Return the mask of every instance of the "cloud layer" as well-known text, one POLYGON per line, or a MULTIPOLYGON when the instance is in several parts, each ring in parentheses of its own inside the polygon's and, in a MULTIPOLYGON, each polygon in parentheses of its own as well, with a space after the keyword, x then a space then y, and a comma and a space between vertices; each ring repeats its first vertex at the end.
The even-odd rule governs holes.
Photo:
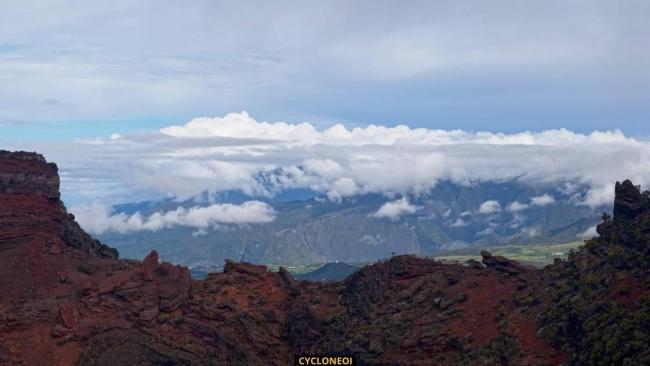
POLYGON ((0 87, 0 125, 37 122, 130 120, 139 117, 171 117, 221 114, 244 107, 273 118, 343 118, 347 121, 408 120, 431 126, 432 119, 448 128, 461 124, 466 128, 504 130, 504 122, 512 129, 566 126, 580 130, 585 122, 602 129, 627 123, 643 127, 648 110, 649 47, 642 47, 650 32, 648 1, 544 1, 523 5, 517 0, 479 1, 446 1, 374 2, 372 8, 363 2, 343 1, 310 2, 294 1, 273 2, 263 1, 222 2, 209 0, 160 2, 116 0, 109 7, 90 1, 39 1, 38 6, 21 0, 4 0, 0 14, 0 85, 12 87, 0 87))
MULTIPOLYGON (((216 192, 239 190, 254 196, 269 197, 284 190, 304 188, 325 194, 334 201, 364 193, 381 193, 390 196, 407 193, 416 194, 428 191, 443 179, 466 185, 478 181, 517 179, 532 182, 558 182, 558 192, 569 199, 592 206, 611 203, 614 181, 626 178, 643 185, 650 183, 650 171, 646 163, 650 157, 650 143, 627 137, 618 130, 581 134, 562 129, 511 134, 413 128, 402 125, 391 127, 379 125, 349 128, 339 123, 321 130, 310 123, 259 122, 243 111, 216 118, 198 118, 183 124, 167 127, 155 133, 108 136, 102 139, 78 140, 71 144, 18 145, 14 148, 43 150, 49 160, 60 163, 64 195, 86 203, 98 199, 110 202, 140 200, 144 197, 169 196, 188 198, 205 191, 216 192), (589 187, 585 195, 575 188, 581 185, 589 187)), ((506 208, 512 211, 522 210, 527 205, 545 205, 553 202, 552 196, 541 196, 506 208)))
POLYGON ((240 205, 226 204, 214 204, 204 207, 198 207, 186 208, 180 207, 175 210, 162 213, 156 212, 144 218, 139 212, 129 216, 123 213, 112 214, 107 206, 97 203, 82 205, 71 208, 71 212, 75 214, 81 226, 92 234, 101 234, 108 232, 124 233, 143 230, 154 231, 178 226, 182 226, 205 230, 220 224, 254 224, 267 223, 273 221, 275 217, 275 212, 268 204, 258 201, 248 201, 240 205))

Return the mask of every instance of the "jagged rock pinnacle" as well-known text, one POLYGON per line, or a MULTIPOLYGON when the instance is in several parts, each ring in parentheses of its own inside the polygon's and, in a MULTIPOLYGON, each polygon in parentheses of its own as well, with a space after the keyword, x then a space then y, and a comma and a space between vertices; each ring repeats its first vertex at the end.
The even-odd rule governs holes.
POLYGON ((630 180, 626 180, 621 183, 617 181, 615 188, 615 196, 613 212, 615 221, 629 220, 638 216, 646 207, 646 202, 641 192, 639 187, 634 185, 630 180))

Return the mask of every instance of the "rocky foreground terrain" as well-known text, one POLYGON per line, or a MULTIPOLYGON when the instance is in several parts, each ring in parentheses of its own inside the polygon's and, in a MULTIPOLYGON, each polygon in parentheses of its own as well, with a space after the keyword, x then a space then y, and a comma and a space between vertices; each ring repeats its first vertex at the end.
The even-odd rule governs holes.
POLYGON ((613 218, 606 216, 598 228, 599 237, 588 241, 581 250, 539 271, 484 252, 482 262, 472 261, 465 265, 444 264, 411 256, 400 256, 363 268, 341 283, 296 282, 287 271, 269 272, 264 266, 227 262, 222 273, 213 273, 203 280, 192 280, 187 268, 159 261, 154 251, 142 261, 119 260, 117 252, 87 235, 75 222, 60 200, 57 167, 38 154, 0 152, 0 365, 292 365, 294 354, 318 353, 354 354, 362 365, 650 365, 650 275, 650 199, 629 181, 617 184, 613 218))

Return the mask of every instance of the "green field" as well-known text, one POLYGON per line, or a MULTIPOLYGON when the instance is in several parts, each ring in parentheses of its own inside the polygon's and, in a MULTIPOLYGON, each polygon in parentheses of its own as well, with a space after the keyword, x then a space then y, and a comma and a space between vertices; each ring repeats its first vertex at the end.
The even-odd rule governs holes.
MULTIPOLYGON (((503 256, 521 263, 541 267, 546 265, 552 263, 554 258, 566 258, 571 249, 576 249, 585 243, 581 241, 561 244, 507 245, 482 248, 467 248, 431 257, 438 261, 452 263, 464 263, 469 259, 481 260, 480 251, 485 249, 494 255, 503 256)), ((289 265, 285 266, 288 271, 294 274, 304 274, 321 267, 324 263, 304 265, 293 266, 289 265)), ((222 272, 222 267, 215 266, 207 268, 192 268, 192 275, 196 278, 203 278, 208 272, 222 272)), ((275 264, 266 265, 270 271, 278 271, 280 266, 275 264)), ((366 263, 348 263, 356 266, 361 267, 372 262, 366 263)))
MULTIPOLYGON (((566 258, 571 249, 576 249, 585 243, 581 242, 576 242, 560 244, 542 244, 518 246, 514 245, 502 246, 483 248, 495 255, 503 256, 519 262, 537 266, 543 266, 552 263, 554 258, 566 258)), ((480 260, 480 249, 475 249, 475 253, 464 253, 436 256, 435 259, 439 261, 452 262, 458 262, 462 263, 471 258, 480 260)))

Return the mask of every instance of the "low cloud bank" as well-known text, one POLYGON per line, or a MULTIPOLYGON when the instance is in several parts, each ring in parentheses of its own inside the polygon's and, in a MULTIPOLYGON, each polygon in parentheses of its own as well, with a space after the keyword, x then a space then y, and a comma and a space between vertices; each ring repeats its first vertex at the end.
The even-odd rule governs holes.
POLYGON ((418 209, 418 207, 409 203, 406 197, 400 199, 383 204, 372 216, 376 218, 387 218, 391 220, 396 220, 403 215, 407 215, 415 213, 418 209))
MULTIPOLYGON (((529 182, 558 183, 557 199, 568 200, 594 207, 613 202, 613 182, 627 178, 646 187, 650 182, 650 171, 646 163, 650 158, 650 142, 628 138, 618 130, 583 134, 563 129, 509 134, 416 128, 400 125, 392 127, 377 125, 350 128, 337 124, 322 130, 309 123, 259 122, 244 112, 213 118, 199 118, 152 133, 117 136, 65 144, 39 145, 49 159, 60 164, 64 195, 87 196, 86 203, 95 199, 128 201, 147 194, 158 197, 168 195, 186 199, 205 191, 214 192, 237 190, 252 196, 269 197, 288 189, 309 189, 323 194, 333 201, 366 193, 380 193, 389 196, 427 192, 442 180, 465 184, 481 181, 516 179, 529 182), (576 191, 575 187, 587 187, 576 191)), ((553 196, 540 196, 530 201, 502 208, 512 211, 525 209, 525 205, 541 206, 553 203, 553 196)))
POLYGON ((265 203, 258 201, 248 201, 239 205, 229 204, 215 204, 204 207, 197 206, 188 209, 180 207, 175 210, 162 213, 157 212, 145 217, 138 212, 130 216, 123 213, 111 214, 110 207, 97 203, 78 206, 71 209, 84 229, 93 234, 101 234, 109 232, 125 233, 144 230, 153 231, 180 226, 195 228, 201 233, 205 233, 208 228, 221 224, 259 224, 271 222, 275 219, 275 212, 272 207, 265 203))

